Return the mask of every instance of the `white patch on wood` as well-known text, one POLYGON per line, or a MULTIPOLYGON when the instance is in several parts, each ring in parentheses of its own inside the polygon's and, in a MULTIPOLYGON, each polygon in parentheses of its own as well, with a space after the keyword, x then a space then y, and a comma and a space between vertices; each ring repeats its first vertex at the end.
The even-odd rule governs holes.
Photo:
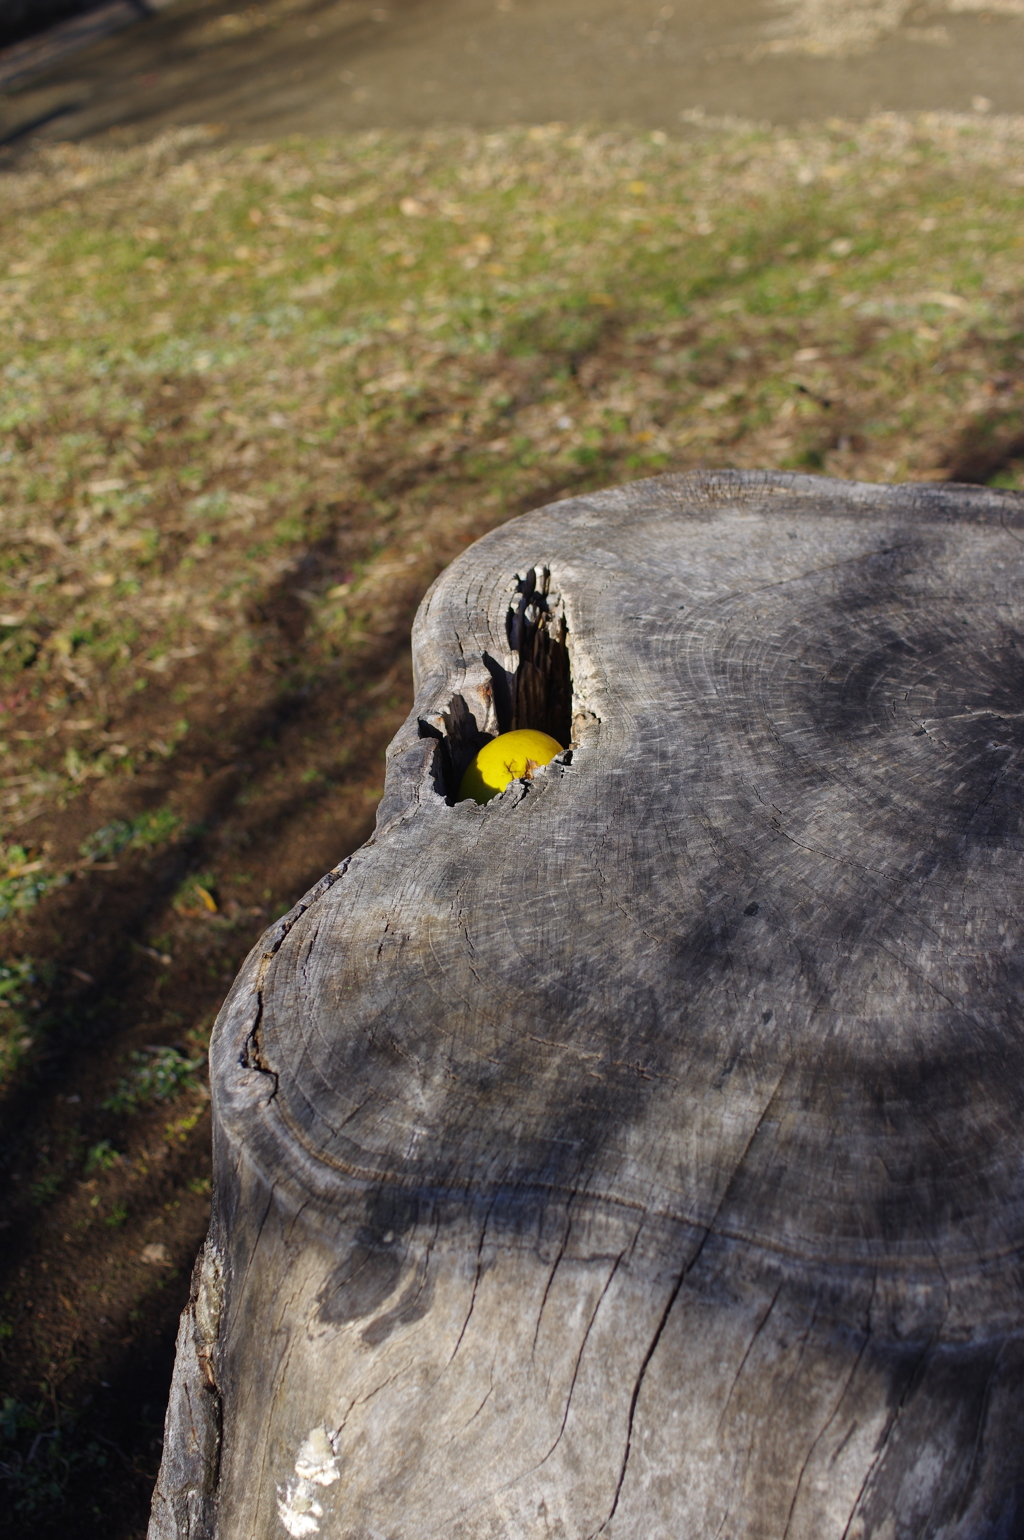
POLYGON ((301 1481, 296 1485, 289 1482, 283 1497, 279 1490, 278 1510, 281 1521, 288 1533, 294 1537, 302 1537, 314 1534, 319 1531, 318 1519, 323 1516, 323 1510, 320 1504, 305 1491, 298 1489, 311 1487, 310 1483, 301 1481))
POLYGON ((339 1479, 340 1472, 331 1438, 322 1426, 312 1430, 300 1448, 295 1465, 296 1475, 325 1487, 339 1479))
POLYGON ((278 1488, 278 1510, 281 1521, 288 1533, 297 1539, 319 1532, 319 1519, 323 1517, 323 1509, 317 1498, 317 1487, 328 1487, 341 1477, 333 1441, 323 1426, 312 1429, 301 1445, 295 1461, 295 1479, 288 1481, 284 1489, 278 1488))

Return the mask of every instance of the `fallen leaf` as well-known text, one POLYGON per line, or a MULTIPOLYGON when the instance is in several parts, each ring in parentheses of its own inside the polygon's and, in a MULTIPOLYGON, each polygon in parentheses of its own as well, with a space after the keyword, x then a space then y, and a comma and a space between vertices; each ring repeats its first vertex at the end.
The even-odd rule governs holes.
POLYGON ((41 870, 45 863, 41 859, 9 868, 4 875, 4 880, 17 877, 29 875, 41 870))
POLYGON ((950 309, 962 312, 969 309, 969 303, 960 296, 939 291, 927 291, 921 295, 922 302, 928 302, 940 305, 950 309))
POLYGON ((399 389, 409 382, 409 374, 403 370, 396 370, 370 381, 363 385, 363 393, 368 396, 383 392, 399 389))

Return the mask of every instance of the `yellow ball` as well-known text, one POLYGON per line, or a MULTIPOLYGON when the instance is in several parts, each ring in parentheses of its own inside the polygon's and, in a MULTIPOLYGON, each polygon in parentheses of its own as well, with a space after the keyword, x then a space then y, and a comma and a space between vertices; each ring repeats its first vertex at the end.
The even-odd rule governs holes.
POLYGON ((499 735, 479 750, 464 774, 459 789, 459 800, 472 799, 482 805, 505 789, 513 780, 531 776, 534 769, 547 765, 563 748, 551 735, 532 729, 522 729, 499 735))

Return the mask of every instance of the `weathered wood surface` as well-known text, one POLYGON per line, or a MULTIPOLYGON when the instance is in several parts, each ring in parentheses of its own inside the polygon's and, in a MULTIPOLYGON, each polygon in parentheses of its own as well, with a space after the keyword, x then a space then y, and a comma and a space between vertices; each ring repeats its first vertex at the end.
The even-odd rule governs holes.
POLYGON ((503 526, 459 557, 425 597, 415 629, 416 706, 392 745, 376 835, 263 937, 223 1009, 212 1049, 216 1170, 214 1222, 182 1333, 152 1540, 245 1540, 318 1533, 331 1540, 597 1540, 1010 1539, 1024 1532, 1024 1058, 1022 809, 1024 724, 1024 498, 964 488, 874 487, 776 474, 666 477, 557 504, 503 526), (480 735, 515 724, 565 730, 574 722, 573 752, 484 808, 445 799, 480 735))

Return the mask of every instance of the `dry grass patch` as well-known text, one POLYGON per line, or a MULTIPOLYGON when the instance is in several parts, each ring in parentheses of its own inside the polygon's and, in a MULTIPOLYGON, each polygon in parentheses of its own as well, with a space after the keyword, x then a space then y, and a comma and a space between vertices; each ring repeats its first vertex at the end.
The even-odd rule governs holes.
POLYGON ((886 120, 799 136, 732 130, 681 143, 554 129, 491 135, 364 136, 338 143, 213 150, 193 131, 120 155, 60 146, 0 185, 7 222, 0 472, 5 544, 0 602, 3 728, 10 772, 4 812, 16 834, 91 778, 130 774, 146 757, 171 755, 189 730, 190 708, 262 671, 268 625, 299 642, 305 671, 340 665, 388 624, 394 586, 419 588, 462 542, 538 498, 585 485, 691 464, 783 465, 886 480, 961 474, 1019 482, 1020 222, 1024 134, 1016 121, 886 120))
POLYGON ((6 240, 0 282, 0 736, 5 772, 0 833, 0 1056, 9 1200, 0 1293, 0 1355, 11 1394, 11 1456, 0 1463, 33 1535, 68 1534, 66 1499, 84 1536, 93 1522, 75 1491, 102 1489, 95 1534, 140 1534, 161 1410, 142 1416, 158 1348, 177 1311, 207 1205, 206 1105, 199 1062, 211 1022, 240 959, 268 920, 367 834, 382 777, 382 751, 409 704, 408 622, 428 581, 469 541, 529 506, 577 490, 693 465, 780 466, 869 479, 958 478, 1024 486, 1021 206, 1024 195, 1024 124, 1014 120, 885 118, 796 134, 708 124, 683 141, 568 128, 394 135, 223 149, 197 129, 127 152, 59 146, 0 182, 6 240), (129 1454, 99 1475, 85 1435, 51 1436, 90 1387, 99 1398, 87 1421, 129 1454), (61 1447, 52 1471, 31 1462, 61 1447))

